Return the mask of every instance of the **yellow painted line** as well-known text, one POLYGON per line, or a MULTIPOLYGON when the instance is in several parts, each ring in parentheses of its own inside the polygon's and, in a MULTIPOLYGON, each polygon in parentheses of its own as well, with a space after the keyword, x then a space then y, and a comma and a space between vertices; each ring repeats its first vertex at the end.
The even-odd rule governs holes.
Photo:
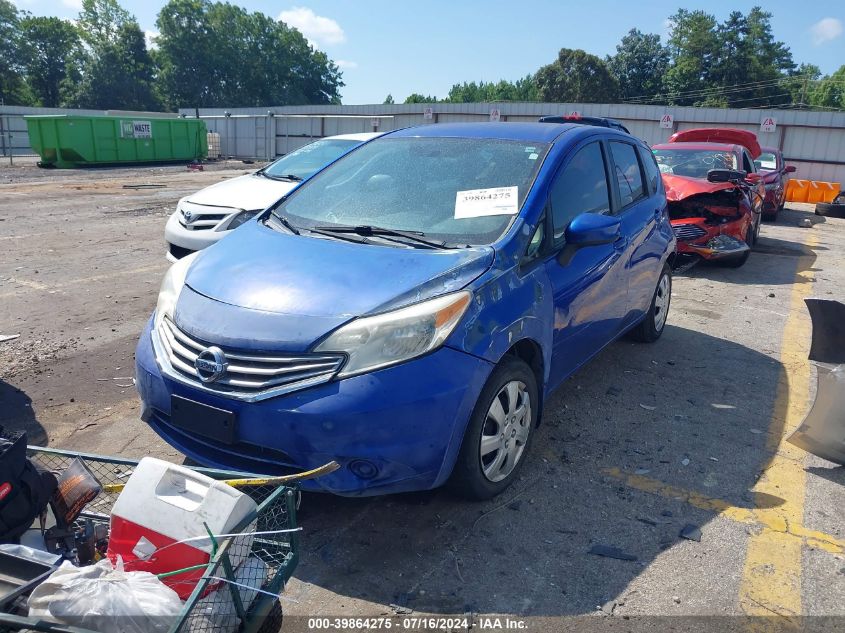
MULTIPOLYGON (((12 283, 36 290, 47 290, 48 286, 37 282, 16 278, 10 277, 6 280, 12 283)), ((5 293, 8 294, 15 294, 14 292, 12 293, 5 293)), ((0 296, 6 296, 5 294, 0 296)))
MULTIPOLYGON (((794 539, 801 540, 810 546, 835 554, 845 554, 845 540, 829 534, 808 529, 799 524, 793 523, 787 524, 781 517, 761 514, 758 509, 735 506, 728 501, 708 496, 698 492, 670 485, 659 480, 640 475, 627 473, 617 468, 601 469, 601 474, 614 478, 631 488, 669 499, 677 500, 697 508, 716 513, 721 517, 740 523, 759 526, 765 529, 780 532, 794 539)), ((764 501, 760 496, 757 501, 764 501)))
MULTIPOLYGON (((782 334, 780 359, 784 369, 777 387, 777 398, 769 428, 767 447, 774 455, 753 488, 758 507, 754 514, 765 527, 758 533, 750 535, 739 593, 740 608, 748 615, 767 615, 798 616, 802 613, 801 591, 802 540, 790 537, 789 530, 803 531, 804 507, 806 476, 803 466, 804 452, 785 441, 802 420, 810 405, 810 389, 811 369, 807 360, 811 333, 804 300, 813 291, 809 273, 796 272, 791 292, 788 315, 782 334), (783 503, 772 507, 760 507, 766 495, 783 499, 783 503)), ((812 262, 809 256, 802 256, 797 263, 796 270, 809 269, 812 262)), ((814 235, 810 234, 807 246, 811 248, 817 243, 814 235)))

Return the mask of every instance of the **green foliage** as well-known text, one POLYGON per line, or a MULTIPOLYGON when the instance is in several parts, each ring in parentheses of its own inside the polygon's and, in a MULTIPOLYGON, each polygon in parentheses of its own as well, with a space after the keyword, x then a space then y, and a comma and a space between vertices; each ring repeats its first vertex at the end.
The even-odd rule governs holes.
POLYGON ((514 82, 503 80, 496 82, 472 82, 453 85, 444 101, 455 103, 490 102, 507 101, 538 101, 537 89, 532 76, 529 75, 514 82))
POLYGON ((716 31, 717 23, 714 17, 701 10, 690 11, 686 9, 680 9, 669 18, 670 32, 668 47, 672 62, 664 77, 663 86, 669 102, 679 105, 694 105, 702 101, 700 94, 707 94, 707 89, 712 87, 709 83, 709 76, 715 61, 715 55, 719 48, 719 41, 716 31))
POLYGON ((606 57, 607 66, 619 83, 621 98, 626 99, 652 95, 660 91, 664 75, 669 65, 670 58, 668 49, 661 44, 660 36, 655 34, 645 34, 636 29, 631 29, 616 47, 616 55, 606 57))
POLYGON ((313 49, 298 31, 261 13, 252 13, 231 4, 204 0, 170 0, 159 13, 157 24, 160 33, 155 58, 160 70, 159 79, 168 107, 175 108, 185 106, 208 107, 233 107, 299 104, 331 104, 340 102, 339 90, 343 85, 341 71, 323 52, 313 49))
POLYGON ((76 83, 80 77, 79 59, 82 51, 80 37, 77 30, 70 22, 54 17, 36 17, 26 16, 20 23, 23 44, 21 48, 21 59, 27 82, 37 104, 44 107, 58 107, 66 103, 66 86, 76 83))
POLYGON ((11 105, 29 105, 32 101, 32 96, 24 80, 23 69, 20 64, 22 43, 21 39, 19 14, 16 6, 8 0, 0 0, 0 103, 11 105))
POLYGON ((383 104, 387 105, 390 104, 390 105, 394 104, 394 99, 392 95, 393 94, 388 94, 384 101, 383 100, 383 104))
POLYGON ((121 24, 109 38, 100 42, 94 50, 94 54, 87 57, 83 65, 81 82, 77 83, 70 102, 77 107, 96 109, 160 110, 160 102, 154 91, 154 67, 146 45, 144 33, 136 22, 131 20, 121 24))
POLYGON ((825 77, 817 84, 813 88, 809 95, 810 105, 825 108, 845 109, 845 64, 828 77, 825 77))
POLYGON ((437 103, 438 99, 433 96, 427 96, 417 93, 413 93, 407 97, 404 102, 406 104, 416 104, 420 103, 424 104, 429 103, 437 103))
POLYGON ((551 102, 609 103, 619 99, 619 84, 603 60, 580 49, 561 49, 555 62, 539 69, 535 77, 540 100, 551 102))
POLYGON ((77 23, 82 37, 89 46, 96 48, 116 43, 120 36, 120 28, 134 19, 130 13, 121 7, 117 0, 82 0, 82 8, 77 23))

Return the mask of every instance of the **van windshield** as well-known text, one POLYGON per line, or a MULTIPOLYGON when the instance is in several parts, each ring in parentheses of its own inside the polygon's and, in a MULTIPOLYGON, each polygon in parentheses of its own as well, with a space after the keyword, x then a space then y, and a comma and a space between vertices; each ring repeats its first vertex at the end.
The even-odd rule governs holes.
POLYGON ((296 190, 274 213, 287 218, 291 224, 303 228, 368 226, 415 233, 453 244, 489 244, 502 235, 520 209, 532 185, 548 149, 548 144, 481 138, 451 138, 389 137, 375 140, 351 152, 296 190))

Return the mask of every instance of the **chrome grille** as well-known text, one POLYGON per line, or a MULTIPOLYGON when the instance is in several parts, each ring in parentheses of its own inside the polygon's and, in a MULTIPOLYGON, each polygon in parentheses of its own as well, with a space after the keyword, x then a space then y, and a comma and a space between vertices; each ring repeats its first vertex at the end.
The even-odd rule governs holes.
POLYGON ((230 216, 241 212, 242 209, 197 204, 192 202, 184 201, 180 205, 179 223, 188 230, 210 230, 215 228, 224 220, 230 216))
POLYGON ((685 241, 692 241, 704 237, 707 233, 705 230, 698 226, 694 225, 675 225, 673 230, 677 239, 685 241))
POLYGON ((222 348, 227 364, 225 374, 214 382, 206 383, 201 380, 194 364, 200 352, 209 348, 211 344, 197 340, 183 332, 168 317, 164 317, 157 327, 153 341, 160 366, 172 377, 195 387, 221 395, 250 401, 259 400, 330 381, 344 361, 344 355, 318 354, 285 354, 263 355, 222 348))

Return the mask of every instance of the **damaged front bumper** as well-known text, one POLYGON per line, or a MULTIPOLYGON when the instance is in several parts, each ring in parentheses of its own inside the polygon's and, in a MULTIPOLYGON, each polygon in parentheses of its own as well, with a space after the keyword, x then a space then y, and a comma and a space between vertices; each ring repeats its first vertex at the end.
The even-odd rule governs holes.
POLYGON ((697 254, 706 259, 716 259, 737 257, 750 250, 750 248, 746 242, 735 237, 727 235, 719 235, 709 239, 703 244, 683 243, 684 249, 679 248, 679 252, 688 252, 697 254))
POLYGON ((817 386, 816 395, 812 408, 796 431, 787 439, 790 443, 818 456, 841 465, 845 465, 845 304, 836 301, 816 299, 806 299, 812 322, 812 342, 809 359, 817 367, 817 386))
POLYGON ((742 255, 750 249, 746 242, 731 233, 742 233, 742 228, 738 222, 732 222, 716 225, 708 223, 705 218, 686 218, 672 222, 673 230, 677 238, 677 250, 680 255, 693 255, 710 260, 738 257, 742 255))

